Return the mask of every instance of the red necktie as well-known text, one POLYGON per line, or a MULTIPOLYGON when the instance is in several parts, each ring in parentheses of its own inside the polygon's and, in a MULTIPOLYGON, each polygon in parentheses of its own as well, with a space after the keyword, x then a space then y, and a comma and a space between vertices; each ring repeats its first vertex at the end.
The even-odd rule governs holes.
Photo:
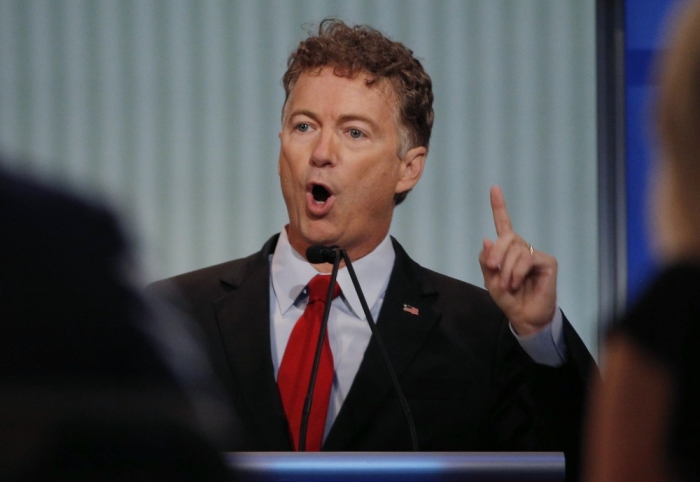
MULTIPOLYGON (((299 451, 299 442, 302 413, 310 378, 324 310, 330 279, 329 275, 317 275, 308 284, 309 299, 305 311, 295 324, 287 345, 279 368, 277 381, 284 408, 290 428, 294 449, 299 451)), ((319 451, 322 443, 334 371, 333 359, 327 333, 324 339, 319 368, 315 384, 306 438, 306 451, 319 451)), ((333 295, 333 299, 340 294, 340 287, 336 283, 333 295)))

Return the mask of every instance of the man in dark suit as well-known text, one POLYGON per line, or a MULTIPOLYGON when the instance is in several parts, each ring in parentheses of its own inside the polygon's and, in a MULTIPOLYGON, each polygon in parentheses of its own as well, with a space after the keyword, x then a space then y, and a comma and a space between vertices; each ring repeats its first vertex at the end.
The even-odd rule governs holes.
MULTIPOLYGON (((178 304, 200 322, 208 336, 211 353, 243 423, 237 442, 224 449, 249 450, 293 450, 299 442, 281 378, 297 327, 308 311, 311 285, 317 274, 331 272, 330 264, 309 265, 303 254, 314 244, 342 246, 350 256, 414 418, 420 450, 563 450, 576 455, 585 381, 592 366, 591 357, 556 305, 556 259, 534 249, 513 231, 500 189, 492 189, 491 200, 499 239, 485 242, 480 259, 488 292, 418 266, 388 234, 394 210, 422 176, 433 120, 431 80, 410 50, 368 27, 351 27, 329 19, 291 55, 283 82, 285 90, 278 171, 290 223, 255 255, 171 278, 150 287, 158 291, 174 285, 180 296, 178 304)), ((323 409, 322 450, 411 450, 410 431, 345 268, 337 275, 342 293, 332 302, 328 329, 333 372, 330 397, 323 409)), ((295 392, 306 393, 305 382, 295 392)))

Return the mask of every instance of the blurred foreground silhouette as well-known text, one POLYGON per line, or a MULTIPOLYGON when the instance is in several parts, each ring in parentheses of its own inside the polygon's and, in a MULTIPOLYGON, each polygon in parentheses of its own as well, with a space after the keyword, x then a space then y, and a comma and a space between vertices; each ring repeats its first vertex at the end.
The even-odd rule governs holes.
POLYGON ((0 398, 0 480, 227 480, 227 471, 219 454, 213 448, 234 429, 206 359, 199 349, 193 327, 179 315, 142 298, 126 277, 127 245, 112 215, 106 209, 88 204, 72 195, 0 172, 0 398))
POLYGON ((632 309, 614 324, 607 341, 603 382, 596 387, 591 405, 586 479, 592 481, 632 481, 700 480, 700 351, 698 341, 700 337, 700 1, 678 2, 667 44, 658 61, 658 93, 653 114, 660 150, 656 160, 652 203, 654 219, 654 238, 658 257, 663 267, 659 275, 632 309))

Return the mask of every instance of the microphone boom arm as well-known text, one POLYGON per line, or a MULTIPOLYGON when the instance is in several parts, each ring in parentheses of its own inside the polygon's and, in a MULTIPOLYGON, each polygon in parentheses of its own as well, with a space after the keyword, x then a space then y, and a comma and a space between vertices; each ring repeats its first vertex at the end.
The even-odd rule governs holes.
MULTIPOLYGON (((413 451, 418 451, 418 443, 416 431, 413 419, 406 399, 401 389, 385 348, 379 335, 372 316, 351 263, 350 259, 345 249, 340 248, 338 250, 342 256, 354 286, 359 298, 370 328, 372 332, 373 338, 376 342, 379 349, 400 403, 406 416, 410 432, 413 451)), ((339 257, 336 257, 335 269, 339 257)))
POLYGON ((302 452, 306 450, 306 436, 313 397, 313 394, 325 337, 330 310, 333 298, 333 292, 335 288, 337 275, 341 258, 337 249, 333 249, 334 256, 333 267, 326 300, 322 321, 309 383, 302 414, 299 438, 299 451, 302 452))

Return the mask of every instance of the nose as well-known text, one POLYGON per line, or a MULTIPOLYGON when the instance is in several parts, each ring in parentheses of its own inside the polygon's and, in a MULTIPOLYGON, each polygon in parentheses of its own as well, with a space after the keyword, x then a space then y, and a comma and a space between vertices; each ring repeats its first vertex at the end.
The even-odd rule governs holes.
POLYGON ((315 167, 333 166, 337 161, 336 139, 331 131, 324 131, 322 130, 317 137, 316 142, 311 153, 311 157, 310 161, 315 167))

